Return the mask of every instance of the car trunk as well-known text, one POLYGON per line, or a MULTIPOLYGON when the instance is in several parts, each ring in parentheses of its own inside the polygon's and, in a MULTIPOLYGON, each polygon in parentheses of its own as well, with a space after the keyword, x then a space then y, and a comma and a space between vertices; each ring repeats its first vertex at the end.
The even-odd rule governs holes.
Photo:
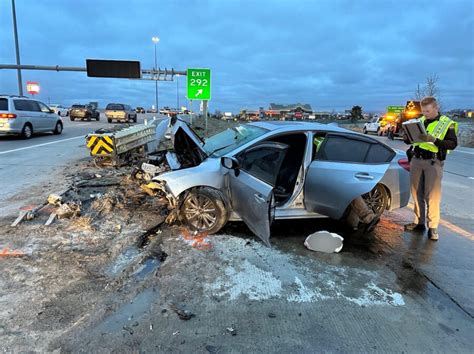
POLYGON ((105 115, 106 113, 107 118, 120 119, 126 119, 126 113, 125 111, 115 110, 106 110, 105 115))

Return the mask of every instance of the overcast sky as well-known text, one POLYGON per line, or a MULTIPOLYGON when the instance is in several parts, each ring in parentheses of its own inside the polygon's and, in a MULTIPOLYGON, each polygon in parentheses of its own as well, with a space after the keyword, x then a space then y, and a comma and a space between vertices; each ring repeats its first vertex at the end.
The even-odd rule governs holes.
MULTIPOLYGON (((310 104, 317 111, 342 111, 360 104, 365 111, 383 111, 387 105, 403 104, 414 95, 417 84, 424 85, 428 76, 438 75, 441 100, 444 108, 474 108, 474 0, 427 1, 373 0, 341 1, 185 0, 16 0, 16 7, 22 64, 73 66, 85 66, 85 58, 139 60, 143 68, 153 68, 154 46, 150 37, 158 35, 158 62, 160 67, 181 70, 194 67, 209 67, 212 72, 212 98, 209 109, 236 112, 243 108, 253 109, 273 103, 289 104, 299 102, 310 104)), ((38 81, 41 86, 40 99, 46 102, 67 104, 97 101, 103 106, 110 102, 121 102, 148 107, 154 104, 155 91, 153 81, 119 79, 89 78, 83 73, 23 71, 23 87, 29 81, 38 81)), ((15 64, 11 0, 0 0, 0 64, 15 64)), ((160 106, 177 106, 177 82, 159 82, 160 106)), ((18 93, 16 70, 0 70, 0 93, 18 93)), ((180 105, 185 101, 185 77, 179 79, 180 105)))

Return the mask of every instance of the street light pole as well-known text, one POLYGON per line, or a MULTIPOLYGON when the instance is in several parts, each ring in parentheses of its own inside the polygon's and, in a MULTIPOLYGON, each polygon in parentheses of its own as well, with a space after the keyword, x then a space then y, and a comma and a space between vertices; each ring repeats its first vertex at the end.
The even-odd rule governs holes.
MULTIPOLYGON (((159 37, 155 36, 151 38, 155 46, 154 47, 154 70, 157 70, 157 44, 159 41, 160 40, 159 37)), ((159 113, 159 108, 158 102, 159 104, 158 97, 158 83, 159 75, 158 73, 158 77, 155 78, 155 101, 157 113, 159 113)))
MULTIPOLYGON (((19 45, 16 18, 15 2, 16 1, 12 0, 12 9, 13 19, 14 35, 16 50, 16 59, 17 65, 20 65, 20 62, 19 45)), ((21 73, 21 69, 18 69, 17 73, 18 79, 18 83, 19 95, 21 96, 23 95, 22 78, 21 73)))

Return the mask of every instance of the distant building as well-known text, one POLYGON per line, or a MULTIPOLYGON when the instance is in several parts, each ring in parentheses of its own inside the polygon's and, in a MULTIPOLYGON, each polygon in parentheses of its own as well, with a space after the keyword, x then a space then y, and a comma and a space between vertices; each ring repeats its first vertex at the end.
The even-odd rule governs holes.
POLYGON ((308 104, 303 104, 299 103, 286 105, 280 104, 270 103, 269 110, 272 111, 277 111, 281 113, 279 114, 285 114, 298 112, 307 113, 309 114, 312 113, 312 109, 310 105, 308 104))

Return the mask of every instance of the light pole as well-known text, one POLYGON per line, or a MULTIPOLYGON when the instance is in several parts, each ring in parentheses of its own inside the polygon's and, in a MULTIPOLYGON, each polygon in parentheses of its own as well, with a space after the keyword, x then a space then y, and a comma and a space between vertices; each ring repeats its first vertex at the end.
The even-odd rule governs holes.
MULTIPOLYGON (((160 40, 159 37, 155 36, 153 38, 152 36, 152 41, 154 44, 154 71, 157 70, 157 44, 159 41, 160 40)), ((155 102, 157 113, 159 113, 158 102, 158 81, 159 75, 158 73, 158 77, 155 78, 155 102)))
MULTIPOLYGON (((20 59, 18 35, 16 17, 16 13, 15 4, 14 0, 12 0, 12 11, 13 19, 14 35, 16 51, 16 59, 17 65, 20 65, 20 59)), ((21 96, 23 95, 22 78, 21 73, 21 69, 18 69, 17 73, 18 79, 18 83, 19 95, 21 96)))

